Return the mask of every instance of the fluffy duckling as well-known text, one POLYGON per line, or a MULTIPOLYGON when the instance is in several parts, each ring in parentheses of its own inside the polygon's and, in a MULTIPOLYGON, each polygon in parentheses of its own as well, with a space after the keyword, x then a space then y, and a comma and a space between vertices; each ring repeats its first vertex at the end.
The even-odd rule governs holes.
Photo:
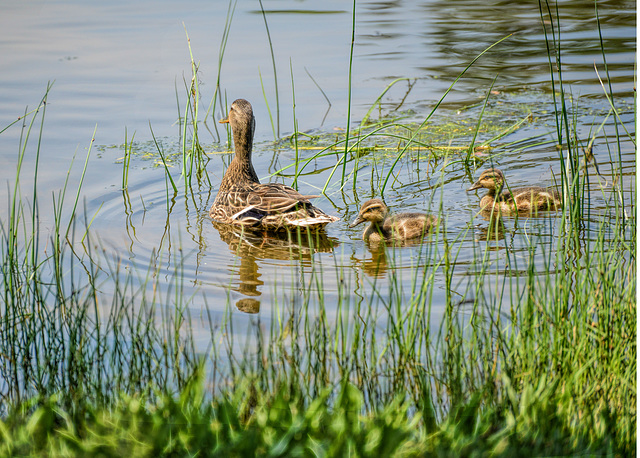
POLYGON ((387 207, 381 199, 372 199, 363 203, 359 212, 358 216, 349 227, 354 227, 366 221, 370 222, 369 226, 363 231, 363 240, 368 242, 375 243, 385 240, 388 241, 400 241, 414 238, 421 237, 434 227, 437 223, 437 218, 433 216, 422 213, 402 213, 390 216, 387 207))
POLYGON ((510 214, 535 213, 538 211, 555 210, 561 208, 562 204, 561 196, 555 189, 536 186, 503 189, 505 186, 505 179, 503 174, 499 169, 492 168, 484 171, 473 185, 466 190, 469 192, 481 188, 485 188, 489 190, 482 198, 480 202, 480 207, 485 211, 490 211, 499 212, 503 214, 510 214))
POLYGON ((229 123, 232 129, 235 148, 235 156, 224 175, 218 193, 210 210, 210 217, 217 222, 275 230, 299 227, 317 229, 339 219, 324 212, 311 204, 310 199, 317 197, 312 195, 303 195, 291 187, 275 183, 261 184, 255 171, 251 159, 255 122, 251 104, 242 98, 232 102, 228 117, 219 121, 221 123, 229 123))

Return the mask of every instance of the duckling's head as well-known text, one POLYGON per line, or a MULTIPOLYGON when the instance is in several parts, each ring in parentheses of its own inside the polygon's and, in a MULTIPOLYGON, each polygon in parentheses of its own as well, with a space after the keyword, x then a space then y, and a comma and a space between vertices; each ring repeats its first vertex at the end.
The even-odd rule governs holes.
POLYGON ((241 99, 237 99, 232 104, 227 117, 218 121, 221 123, 229 123, 232 129, 236 151, 245 151, 250 152, 252 147, 253 139, 255 128, 255 119, 253 113, 251 104, 247 100, 241 99))
POLYGON ((349 227, 354 227, 366 221, 374 223, 382 223, 388 215, 388 209, 381 199, 372 199, 363 203, 357 217, 349 227))
POLYGON ((466 190, 469 192, 481 188, 485 188, 494 191, 499 191, 502 187, 504 183, 504 174, 498 169, 493 168, 485 170, 478 179, 471 187, 466 190))

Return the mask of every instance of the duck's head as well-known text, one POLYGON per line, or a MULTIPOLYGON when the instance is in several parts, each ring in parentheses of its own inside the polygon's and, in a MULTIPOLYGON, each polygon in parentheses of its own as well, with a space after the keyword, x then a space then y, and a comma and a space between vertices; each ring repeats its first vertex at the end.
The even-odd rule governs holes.
POLYGON ((466 190, 469 192, 481 188, 485 188, 490 190, 499 191, 502 187, 504 183, 504 174, 498 169, 493 168, 485 170, 478 179, 471 187, 466 190))
POLYGON ((388 209, 381 199, 372 199, 363 203, 357 217, 349 227, 354 227, 366 221, 377 223, 381 223, 388 216, 388 209))
POLYGON ((244 147, 249 151, 251 150, 255 127, 255 120, 251 104, 247 100, 241 99, 237 99, 232 103, 227 117, 218 121, 221 123, 229 123, 231 126, 237 151, 239 146, 244 147))

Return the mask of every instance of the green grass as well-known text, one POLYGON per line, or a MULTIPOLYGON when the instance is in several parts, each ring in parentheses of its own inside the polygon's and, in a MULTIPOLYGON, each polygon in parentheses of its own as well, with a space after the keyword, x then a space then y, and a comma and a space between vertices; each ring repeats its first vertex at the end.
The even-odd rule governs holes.
MULTIPOLYGON (((594 440, 587 428, 569 428, 571 401, 566 394, 559 394, 558 386, 543 379, 524 388, 520 397, 506 380, 508 395, 502 406, 482 409, 480 396, 476 396, 456 407, 446 421, 435 425, 427 408, 412 414, 412 406, 400 396, 390 399, 385 407, 363 415, 363 394, 351 384, 342 384, 332 401, 331 390, 326 390, 308 404, 295 387, 283 382, 273 393, 264 393, 247 384, 240 387, 250 392, 251 400, 237 396, 222 396, 212 402, 205 402, 201 379, 195 378, 177 397, 163 396, 151 403, 146 396, 121 396, 112 408, 90 407, 85 417, 75 418, 59 408, 56 398, 47 399, 27 418, 15 415, 0 423, 1 455, 43 454, 61 456, 192 456, 343 456, 347 454, 357 456, 512 456, 522 454, 525 449, 529 455, 563 456, 587 454, 608 456, 628 452, 618 447, 614 438, 606 434, 594 440)), ((597 419, 602 427, 616 429, 612 420, 595 411, 591 416, 597 419)))

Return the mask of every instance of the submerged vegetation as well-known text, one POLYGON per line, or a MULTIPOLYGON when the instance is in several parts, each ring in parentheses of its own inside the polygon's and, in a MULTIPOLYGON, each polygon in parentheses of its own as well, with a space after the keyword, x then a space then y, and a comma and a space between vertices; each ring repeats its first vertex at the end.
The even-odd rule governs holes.
MULTIPOLYGON (((92 217, 79 211, 80 188, 70 206, 64 189, 55 199, 54 229, 42 240, 35 164, 32 196, 20 195, 21 163, 30 147, 41 153, 34 131, 43 136, 46 96, 23 125, 15 187, 8 197, 8 214, 1 219, 2 308, 0 318, 0 454, 123 455, 339 455, 373 456, 437 454, 451 456, 515 455, 524 448, 532 455, 630 455, 636 451, 636 241, 635 190, 624 188, 623 142, 635 143, 635 136, 627 133, 610 87, 608 116, 618 134, 609 146, 614 180, 596 219, 592 217, 589 197, 590 143, 578 136, 577 117, 562 87, 561 64, 549 51, 556 110, 552 115, 562 171, 558 179, 566 203, 561 213, 544 219, 554 230, 527 232, 526 244, 491 224, 484 240, 506 239, 505 262, 499 262, 494 245, 474 245, 474 253, 462 253, 460 240, 473 230, 471 226, 455 239, 447 230, 438 230, 419 249, 406 286, 393 267, 403 253, 390 247, 381 255, 388 266, 361 284, 337 262, 333 271, 312 262, 302 278, 292 278, 297 294, 279 296, 269 319, 257 316, 240 335, 233 332, 237 324, 229 302, 224 313, 213 312, 205 297, 186 295, 180 248, 175 249, 171 282, 165 282, 152 261, 147 271, 129 272, 101 245, 90 229, 92 217), (444 314, 438 315, 432 308, 436 277, 445 284, 444 314), (204 351, 193 323, 205 323, 209 333, 204 351), (325 291, 323 281, 335 274, 338 291, 325 291), (337 305, 330 311, 324 306, 329 300, 337 305)), ((492 122, 490 89, 485 100, 459 133, 447 126, 440 137, 424 130, 428 123, 382 117, 341 134, 319 134, 312 138, 296 131, 290 142, 297 149, 320 148, 277 173, 298 179, 321 157, 336 157, 335 165, 326 170, 326 189, 344 189, 347 176, 331 178, 349 162, 354 186, 362 157, 384 161, 374 188, 382 192, 400 159, 446 162, 469 173, 497 156, 488 148, 531 119, 526 107, 512 107, 508 122, 492 122)), ((166 153, 160 140, 147 145, 166 172, 167 194, 192 193, 191 186, 206 181, 207 158, 199 139, 197 66, 191 54, 193 79, 185 85, 189 100, 181 114, 180 160, 166 153)), ((126 138, 122 186, 126 189, 131 156, 139 147, 126 138)), ((552 141, 547 137, 531 137, 519 147, 552 141)))

